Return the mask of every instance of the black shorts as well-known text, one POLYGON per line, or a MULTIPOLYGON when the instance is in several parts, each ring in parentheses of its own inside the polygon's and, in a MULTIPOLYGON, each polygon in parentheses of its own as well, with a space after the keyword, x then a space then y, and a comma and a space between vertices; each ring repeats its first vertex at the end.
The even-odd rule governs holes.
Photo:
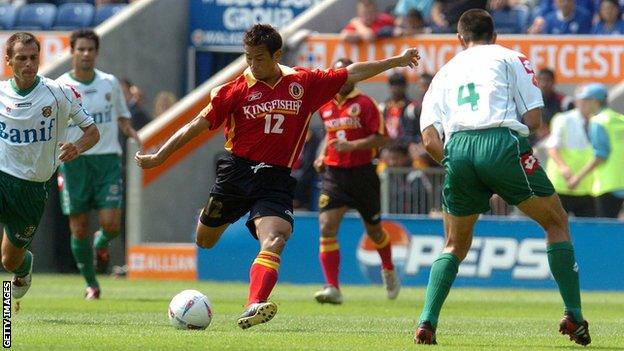
POLYGON ((290 176, 290 168, 258 163, 229 154, 220 158, 217 162, 216 173, 217 171, 216 181, 210 192, 210 197, 200 216, 200 222, 209 227, 218 227, 228 223, 233 223, 250 211, 246 224, 253 236, 257 238, 254 219, 259 217, 276 216, 284 219, 293 225, 293 195, 296 184, 296 180, 290 176))
POLYGON ((367 165, 350 168, 331 167, 327 167, 322 176, 322 185, 321 194, 319 198, 319 208, 320 212, 345 206, 356 209, 360 214, 364 221, 370 224, 376 224, 380 222, 380 181, 374 165, 368 163, 367 165))

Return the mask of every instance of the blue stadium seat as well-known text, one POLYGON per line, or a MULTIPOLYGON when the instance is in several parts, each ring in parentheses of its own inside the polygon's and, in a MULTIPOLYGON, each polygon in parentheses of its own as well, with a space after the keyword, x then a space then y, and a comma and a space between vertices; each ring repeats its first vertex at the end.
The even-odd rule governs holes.
POLYGON ((56 0, 57 7, 58 6, 68 3, 85 3, 93 5, 95 4, 95 0, 56 0))
POLYGON ((125 8, 126 4, 109 4, 105 5, 97 6, 93 25, 94 27, 102 23, 102 22, 118 13, 125 8))
POLYGON ((38 4, 26 4, 19 8, 15 25, 13 29, 22 30, 49 30, 54 23, 57 9, 55 5, 42 3, 38 4))
POLYGON ((93 5, 85 3, 67 3, 59 6, 58 9, 55 24, 53 28, 55 30, 73 30, 73 29, 89 27, 93 20, 95 9, 93 5))
POLYGON ((9 4, 0 5, 0 30, 9 30, 13 28, 16 18, 17 12, 17 8, 9 4))

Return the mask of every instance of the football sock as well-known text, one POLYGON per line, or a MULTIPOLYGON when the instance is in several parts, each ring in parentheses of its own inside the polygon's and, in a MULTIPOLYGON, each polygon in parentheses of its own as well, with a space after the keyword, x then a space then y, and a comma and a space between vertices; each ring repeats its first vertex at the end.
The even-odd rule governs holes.
POLYGON ((32 254, 31 252, 27 250, 24 255, 24 258, 22 263, 18 268, 11 272, 13 273, 18 277, 23 277, 27 275, 30 271, 32 263, 32 254))
POLYGON ((93 251, 89 242, 89 238, 82 239, 77 239, 72 234, 71 239, 71 247, 72 253, 75 259, 78 269, 85 279, 87 286, 94 287, 99 287, 96 277, 93 260, 93 251))
POLYGON ((340 255, 339 245, 336 237, 321 237, 320 239, 319 258, 325 279, 326 283, 329 285, 339 289, 339 277, 340 255))
POLYGON ((250 281, 247 305, 267 300, 277 281, 278 275, 278 271, 280 264, 280 257, 278 254, 263 250, 258 254, 251 267, 250 272, 250 281))
POLYGON ((564 242, 552 243, 547 245, 547 253, 549 265, 554 278, 558 285, 560 293, 564 301, 565 311, 571 313, 575 322, 583 322, 583 317, 581 311, 580 284, 579 283, 578 266, 575 260, 573 244, 570 241, 564 242))
POLYGON ((437 327, 438 319, 442 306, 448 294, 457 274, 460 261, 454 254, 448 253, 442 253, 434 262, 431 268, 426 293, 423 311, 420 317, 420 321, 429 321, 435 329, 437 327))
POLYGON ((379 253, 381 260, 381 265, 384 270, 393 270, 394 266, 392 262, 392 255, 390 238, 386 231, 382 231, 383 235, 380 242, 375 244, 378 253, 379 253))
POLYGON ((97 231, 95 235, 94 244, 94 248, 99 250, 100 249, 107 248, 109 244, 110 241, 119 235, 119 232, 109 232, 105 231, 101 228, 97 231))

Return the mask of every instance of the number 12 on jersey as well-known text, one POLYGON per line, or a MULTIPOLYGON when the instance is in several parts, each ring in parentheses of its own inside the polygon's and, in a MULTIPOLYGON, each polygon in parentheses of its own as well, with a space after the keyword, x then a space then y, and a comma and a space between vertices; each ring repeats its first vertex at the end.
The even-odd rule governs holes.
POLYGON ((274 134, 282 134, 283 132, 282 124, 283 124, 285 117, 281 114, 265 114, 265 120, 264 133, 267 134, 273 133, 274 134))
POLYGON ((457 102, 459 106, 469 103, 471 106, 472 111, 476 111, 478 108, 478 101, 480 97, 476 91, 475 84, 471 82, 465 85, 460 85, 458 92, 458 102, 457 102), (465 92, 467 89, 467 93, 465 92))

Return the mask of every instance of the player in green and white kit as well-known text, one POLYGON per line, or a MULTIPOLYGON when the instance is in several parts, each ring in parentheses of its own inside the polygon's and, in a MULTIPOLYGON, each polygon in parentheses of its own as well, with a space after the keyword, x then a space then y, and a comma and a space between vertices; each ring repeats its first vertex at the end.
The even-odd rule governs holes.
MULTIPOLYGON (((93 254, 95 248, 98 272, 105 272, 108 262, 108 251, 109 241, 118 236, 120 227, 122 194, 121 173, 121 156, 122 150, 118 140, 119 128, 127 136, 133 139, 140 145, 139 138, 130 121, 131 114, 128 110, 120 85, 114 76, 95 69, 95 65, 99 47, 99 38, 96 33, 89 29, 81 29, 73 32, 70 39, 72 58, 72 70, 57 78, 58 82, 74 86, 82 96, 84 106, 91 114, 101 134, 100 141, 91 149, 75 160, 60 166, 58 181, 61 192, 60 200, 63 213, 69 216, 71 235, 71 248, 78 267, 87 284, 85 295, 85 299, 99 299, 100 289, 95 273, 93 254), (89 212, 93 209, 97 210, 100 228, 96 233, 92 248, 88 231, 89 227, 89 212)), ((77 140, 82 133, 74 124, 68 128, 68 140, 77 140)))
POLYGON ((0 223, 4 224, 4 234, 1 247, 2 263, 5 269, 14 274, 11 293, 14 299, 21 299, 30 287, 33 255, 28 249, 43 213, 48 192, 47 182, 61 162, 69 162, 94 145, 99 140, 99 133, 92 119, 82 106, 79 94, 72 88, 38 75, 40 44, 32 34, 21 32, 10 36, 6 43, 6 61, 13 70, 13 79, 0 82, 0 223), (84 132, 83 137, 68 143, 66 137, 67 126, 70 121, 84 132))
POLYGON ((558 285, 565 307, 564 317, 560 322, 560 332, 567 335, 578 344, 586 345, 591 342, 587 323, 582 317, 578 270, 568 228, 567 216, 549 180, 533 155, 526 137, 540 126, 543 103, 540 91, 537 87, 532 66, 523 54, 495 44, 496 37, 492 18, 486 11, 474 9, 466 12, 461 16, 458 26, 458 38, 465 50, 459 53, 436 74, 424 99, 421 118, 424 145, 434 159, 444 165, 446 174, 443 191, 444 221, 446 244, 442 254, 435 260, 431 268, 424 306, 414 338, 416 343, 431 344, 436 342, 435 332, 441 307, 457 274, 459 264, 466 256, 471 245, 474 225, 480 213, 489 209, 489 198, 496 193, 510 204, 515 205, 545 229, 548 261, 551 271, 558 285))

